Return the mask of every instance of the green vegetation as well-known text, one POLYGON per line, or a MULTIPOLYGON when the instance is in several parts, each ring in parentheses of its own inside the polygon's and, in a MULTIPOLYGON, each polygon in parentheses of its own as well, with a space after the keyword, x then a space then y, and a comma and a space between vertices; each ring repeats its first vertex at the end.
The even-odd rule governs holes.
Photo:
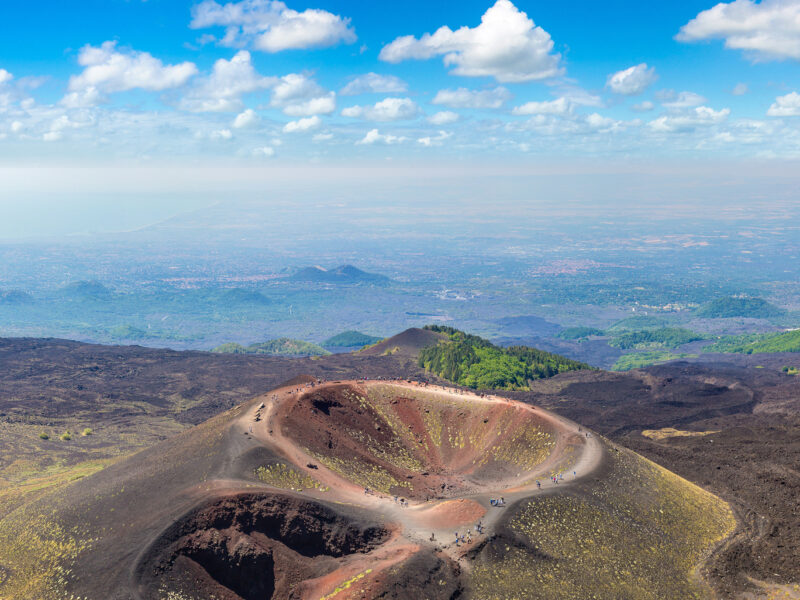
POLYGON ((604 600, 658 600, 666 598, 697 599, 714 597, 698 576, 698 567, 714 545, 734 531, 736 523, 729 506, 718 498, 661 467, 626 450, 611 451, 608 474, 596 480, 586 492, 543 496, 523 502, 509 517, 508 527, 517 536, 496 550, 491 559, 476 564, 469 576, 475 597, 487 600, 573 598, 604 600))
POLYGON ((296 491, 300 491, 314 489, 321 491, 328 491, 328 487, 323 485, 315 479, 307 475, 288 465, 281 463, 277 463, 259 467, 255 471, 256 477, 263 482, 274 487, 296 491))
POLYGON ((680 353, 680 354, 667 351, 654 351, 648 352, 633 353, 621 356, 612 367, 612 371, 624 371, 644 367, 655 364, 659 364, 670 361, 680 359, 697 357, 697 354, 680 353))
POLYGON ((84 428, 81 434, 81 435, 85 437, 90 436, 93 434, 93 430, 92 429, 87 427, 88 428, 84 428))
POLYGON ((362 347, 371 345, 381 341, 384 338, 368 335, 354 330, 350 330, 338 334, 324 341, 321 345, 327 347, 362 347))
POLYGON ((800 371, 797 367, 786 366, 782 367, 782 372, 785 373, 789 375, 797 375, 800 371))
POLYGON ((672 348, 675 348, 684 344, 704 339, 704 336, 683 328, 661 328, 661 329, 638 331, 625 333, 611 340, 610 345, 622 349, 672 348))
POLYGON ((759 298, 722 297, 702 306, 695 313, 698 317, 707 318, 730 318, 737 317, 760 318, 770 318, 782 316, 784 311, 764 300, 759 298))
POLYGON ((72 439, 72 435, 70 431, 65 431, 62 435, 61 433, 60 439, 63 441, 69 441, 72 439))
POLYGON ((800 352, 800 329, 781 333, 755 334, 736 336, 727 336, 704 348, 704 352, 715 353, 742 353, 747 354, 770 353, 789 353, 800 352))
POLYGON ((615 333, 629 331, 636 331, 643 330, 664 328, 667 324, 665 320, 659 317, 642 315, 638 316, 634 316, 623 319, 615 323, 607 329, 607 333, 615 333))
POLYGON ((529 381, 553 376, 562 372, 592 368, 588 365, 558 355, 523 346, 516 346, 505 349, 494 345, 482 338, 445 326, 426 326, 426 329, 448 335, 449 340, 422 349, 419 355, 419 364, 428 371, 455 383, 476 389, 491 389, 524 390, 529 389, 529 381))
POLYGON ((305 356, 319 356, 331 354, 330 352, 315 344, 308 342, 286 338, 279 338, 262 343, 254 344, 245 347, 237 343, 229 343, 223 344, 213 349, 211 352, 229 354, 251 354, 276 355, 305 356))
POLYGON ((570 327, 563 330, 557 334, 558 338, 566 340, 583 340, 591 336, 601 336, 605 335, 604 330, 591 327, 580 326, 576 327, 570 327))
POLYGON ((43 440, 49 440, 49 434, 45 433, 47 432, 43 432, 39 434, 39 438, 43 440))

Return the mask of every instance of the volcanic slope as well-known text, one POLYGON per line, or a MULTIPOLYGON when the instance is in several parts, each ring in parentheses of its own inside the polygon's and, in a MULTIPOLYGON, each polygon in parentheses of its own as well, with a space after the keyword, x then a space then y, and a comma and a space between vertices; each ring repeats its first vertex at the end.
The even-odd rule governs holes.
POLYGON ((712 596, 699 574, 704 559, 736 525, 727 503, 631 452, 617 448, 575 424, 539 408, 511 400, 411 382, 345 381, 318 384, 311 377, 298 379, 50 495, 16 509, 0 523, 0 598, 43 599, 74 597, 91 600, 308 598, 330 600, 365 598, 703 598, 712 596))

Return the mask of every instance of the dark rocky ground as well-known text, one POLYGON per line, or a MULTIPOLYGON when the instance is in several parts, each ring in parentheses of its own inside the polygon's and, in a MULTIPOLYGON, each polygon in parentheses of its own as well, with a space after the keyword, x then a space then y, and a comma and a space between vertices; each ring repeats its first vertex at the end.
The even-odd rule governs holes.
MULTIPOLYGON (((779 372, 784 364, 800 364, 789 355, 723 356, 704 355, 694 363, 679 362, 626 373, 588 372, 569 373, 536 384, 531 392, 510 395, 546 406, 630 448, 728 500, 735 508, 742 527, 738 535, 711 559, 707 574, 725 598, 748 586, 747 578, 780 583, 800 583, 800 378, 779 372), (718 431, 701 437, 672 437, 658 441, 641 436, 641 430, 666 427, 689 431, 718 431)), ((303 373, 330 380, 349 378, 426 378, 409 352, 385 356, 370 354, 340 354, 317 359, 296 359, 89 345, 60 340, 0 339, 0 478, 13 482, 49 467, 123 455, 153 444, 303 373), (77 431, 90 426, 94 434, 68 441, 39 439, 39 432, 77 431)))

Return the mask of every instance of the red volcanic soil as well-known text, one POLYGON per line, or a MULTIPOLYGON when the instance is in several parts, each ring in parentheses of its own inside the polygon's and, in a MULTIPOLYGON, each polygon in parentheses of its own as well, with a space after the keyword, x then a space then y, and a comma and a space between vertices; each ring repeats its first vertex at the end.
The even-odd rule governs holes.
POLYGON ((285 440, 304 451, 361 488, 374 488, 387 494, 417 500, 454 497, 488 488, 501 489, 535 468, 541 470, 559 441, 567 438, 553 419, 524 405, 498 399, 484 400, 475 395, 443 393, 415 387, 378 384, 333 383, 320 388, 314 388, 281 402, 271 421, 285 440))
POLYGON ((459 563, 467 549, 451 543, 454 528, 464 532, 483 520, 486 536, 504 511, 490 508, 489 499, 504 496, 509 503, 540 493, 534 479, 568 467, 590 477, 604 453, 598 440, 578 436, 576 425, 542 410, 512 401, 419 384, 347 381, 317 385, 302 378, 116 464, 70 487, 67 494, 45 497, 32 507, 89 540, 70 566, 69 576, 60 585, 67 596, 114 599, 215 598, 222 600, 353 598, 410 598, 451 599, 463 594, 459 563), (407 501, 400 503, 392 497, 401 493, 407 501))

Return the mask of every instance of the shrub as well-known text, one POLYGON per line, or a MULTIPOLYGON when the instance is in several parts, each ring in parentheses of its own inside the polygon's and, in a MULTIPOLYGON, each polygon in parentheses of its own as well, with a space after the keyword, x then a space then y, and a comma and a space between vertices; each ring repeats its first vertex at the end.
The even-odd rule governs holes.
POLYGON ((72 439, 71 433, 69 431, 65 431, 60 437, 61 440, 64 441, 68 441, 72 439))
POLYGON ((83 430, 81 435, 85 437, 86 436, 90 436, 93 434, 93 430, 92 429, 87 427, 83 430))
POLYGON ((49 435, 47 434, 48 433, 42 432, 39 434, 39 438, 43 440, 47 440, 49 439, 49 435))

